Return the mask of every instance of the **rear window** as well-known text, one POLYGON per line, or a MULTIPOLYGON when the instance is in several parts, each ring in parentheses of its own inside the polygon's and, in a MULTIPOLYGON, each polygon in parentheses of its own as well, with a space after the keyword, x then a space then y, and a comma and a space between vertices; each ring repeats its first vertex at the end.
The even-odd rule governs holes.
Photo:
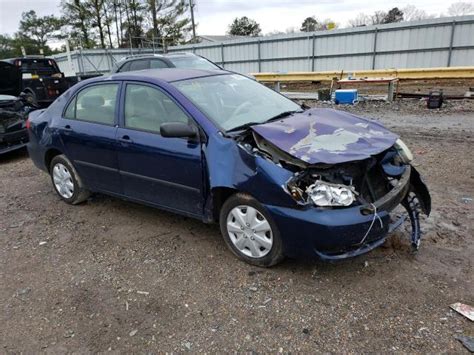
POLYGON ((155 69, 168 68, 168 66, 164 61, 157 59, 154 59, 150 60, 150 69, 155 69))
POLYGON ((126 62, 123 66, 122 65, 118 71, 121 72, 125 72, 130 71, 130 62, 126 62))
POLYGON ((140 70, 149 69, 149 60, 147 59, 140 59, 142 60, 131 61, 130 66, 130 71, 136 71, 140 70))
POLYGON ((203 58, 197 56, 181 57, 171 57, 171 56, 167 58, 178 68, 200 69, 209 70, 213 70, 220 69, 218 66, 207 60, 203 58))
POLYGON ((58 67, 54 60, 48 59, 18 59, 15 64, 21 68, 22 73, 28 73, 40 75, 51 75, 60 72, 58 67))

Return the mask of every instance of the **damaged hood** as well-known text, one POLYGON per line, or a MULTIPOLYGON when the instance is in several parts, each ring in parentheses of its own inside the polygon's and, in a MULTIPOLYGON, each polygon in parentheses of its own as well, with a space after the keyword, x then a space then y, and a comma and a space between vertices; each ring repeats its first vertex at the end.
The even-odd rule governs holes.
POLYGON ((394 144, 398 137, 376 122, 364 119, 346 112, 329 109, 317 109, 308 109, 301 113, 295 113, 287 118, 259 125, 252 126, 252 130, 283 151, 309 164, 316 164, 320 163, 333 164, 366 159, 389 148, 394 144))

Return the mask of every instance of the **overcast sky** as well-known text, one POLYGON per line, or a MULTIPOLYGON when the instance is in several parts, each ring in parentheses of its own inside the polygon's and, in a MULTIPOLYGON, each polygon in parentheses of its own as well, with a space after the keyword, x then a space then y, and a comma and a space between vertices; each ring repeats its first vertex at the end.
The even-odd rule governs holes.
MULTIPOLYGON (((314 15, 320 19, 330 18, 341 25, 345 25, 348 19, 355 17, 359 12, 372 13, 376 10, 387 10, 396 6, 400 8, 411 4, 432 14, 446 13, 447 6, 458 0, 424 0, 402 1, 320 0, 194 0, 196 4, 196 20, 199 24, 197 32, 202 35, 210 35, 225 34, 229 25, 235 17, 247 16, 256 20, 261 26, 264 33, 272 32, 276 30, 283 31, 290 27, 299 27, 305 17, 314 15)), ((18 24, 22 12, 33 9, 40 15, 47 15, 51 14, 60 15, 59 6, 60 0, 0 0, 0 33, 7 33, 12 34, 17 31, 18 24)))

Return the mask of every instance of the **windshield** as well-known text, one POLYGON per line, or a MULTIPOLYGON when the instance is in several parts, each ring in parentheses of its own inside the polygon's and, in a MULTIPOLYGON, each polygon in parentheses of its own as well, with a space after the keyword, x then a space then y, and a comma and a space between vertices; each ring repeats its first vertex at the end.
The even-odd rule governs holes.
POLYGON ((199 78, 175 82, 173 84, 203 112, 221 128, 226 131, 247 124, 262 123, 282 113, 301 110, 300 106, 285 97, 266 87, 252 80, 240 75, 234 74, 232 75, 222 75, 199 78))
POLYGON ((220 69, 219 67, 207 60, 198 56, 191 56, 175 57, 169 56, 171 57, 167 57, 177 68, 200 69, 209 70, 213 70, 220 69))

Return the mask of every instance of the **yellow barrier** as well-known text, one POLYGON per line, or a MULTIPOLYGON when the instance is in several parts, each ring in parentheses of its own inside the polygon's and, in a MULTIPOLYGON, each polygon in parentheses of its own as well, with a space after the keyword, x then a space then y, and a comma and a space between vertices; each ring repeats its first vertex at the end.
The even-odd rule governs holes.
POLYGON ((401 69, 391 69, 351 71, 332 71, 310 72, 271 73, 258 73, 252 74, 258 81, 267 82, 281 82, 324 81, 330 81, 334 78, 340 79, 347 78, 350 73, 353 78, 388 78, 392 77, 402 80, 431 79, 459 79, 474 78, 474 67, 446 67, 444 68, 423 68, 401 69))

